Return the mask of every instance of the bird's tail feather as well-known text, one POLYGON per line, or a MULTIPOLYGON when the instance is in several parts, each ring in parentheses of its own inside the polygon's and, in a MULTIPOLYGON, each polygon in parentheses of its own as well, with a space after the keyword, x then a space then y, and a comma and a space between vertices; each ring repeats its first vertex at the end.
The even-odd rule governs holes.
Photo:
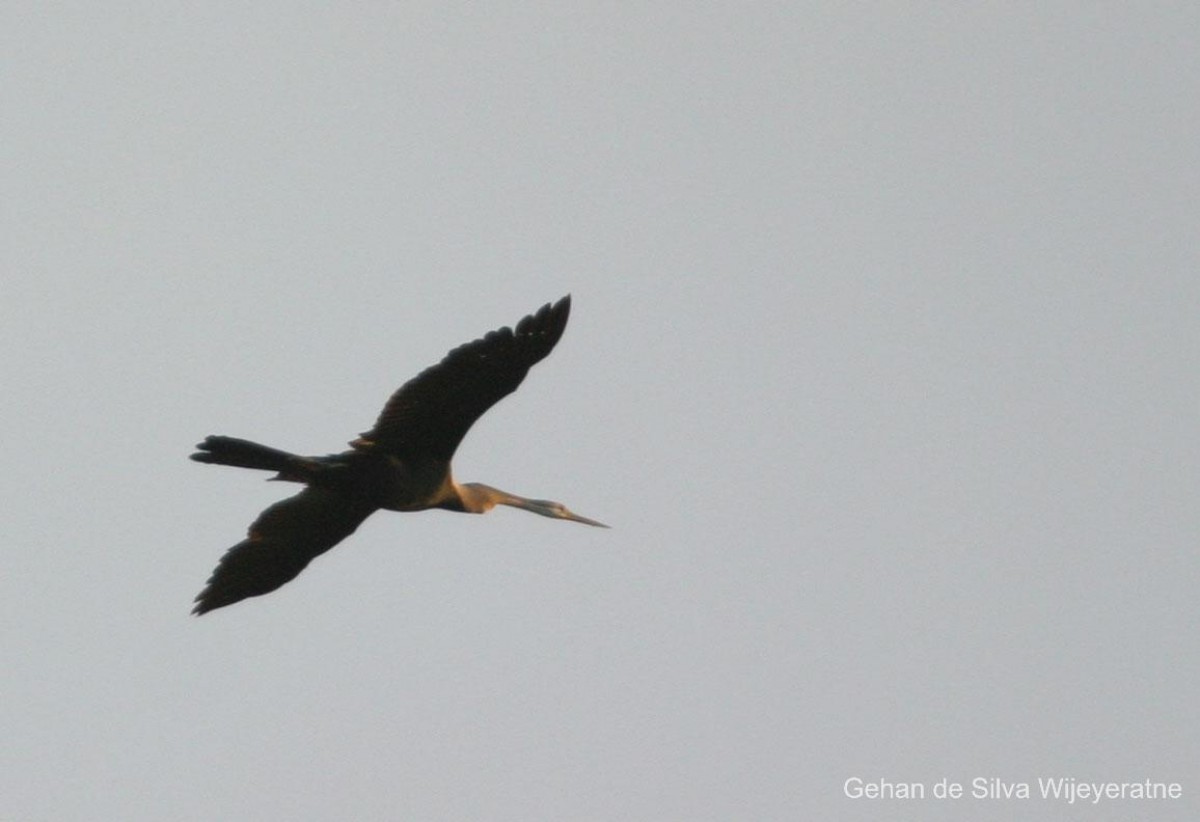
POLYGON ((284 478, 290 478, 298 473, 305 462, 303 458, 293 454, 246 440, 224 436, 210 435, 195 447, 199 450, 191 455, 191 459, 200 462, 254 469, 276 471, 284 478))

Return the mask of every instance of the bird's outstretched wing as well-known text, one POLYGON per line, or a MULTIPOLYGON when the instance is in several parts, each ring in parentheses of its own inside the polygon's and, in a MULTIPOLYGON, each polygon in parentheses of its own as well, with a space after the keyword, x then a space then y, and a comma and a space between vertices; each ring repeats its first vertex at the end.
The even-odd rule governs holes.
POLYGON ((499 400, 516 390, 532 366, 547 356, 563 334, 570 311, 570 295, 552 305, 548 304, 520 321, 514 329, 502 328, 450 351, 443 360, 404 384, 388 401, 374 427, 350 444, 359 449, 380 449, 403 459, 428 459, 449 461, 472 424, 499 400))
POLYGON ((244 599, 273 591, 294 578, 316 557, 328 550, 348 536, 375 510, 375 506, 351 498, 332 490, 309 486, 299 493, 266 508, 250 527, 247 539, 229 549, 222 558, 202 591, 196 598, 193 613, 199 615, 244 599))

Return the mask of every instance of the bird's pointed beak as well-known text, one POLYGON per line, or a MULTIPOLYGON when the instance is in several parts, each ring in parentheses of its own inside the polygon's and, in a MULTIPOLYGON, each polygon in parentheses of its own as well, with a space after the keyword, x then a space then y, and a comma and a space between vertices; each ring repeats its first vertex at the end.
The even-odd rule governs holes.
POLYGON ((610 526, 595 520, 594 520, 581 516, 569 511, 563 511, 563 517, 565 519, 597 527, 610 528, 610 526))

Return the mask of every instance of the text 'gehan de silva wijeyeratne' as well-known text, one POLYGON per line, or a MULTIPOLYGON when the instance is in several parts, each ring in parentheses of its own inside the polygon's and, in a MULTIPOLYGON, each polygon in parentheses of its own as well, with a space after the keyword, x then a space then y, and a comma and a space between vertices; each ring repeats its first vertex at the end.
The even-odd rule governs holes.
POLYGON ((1183 795, 1182 785, 1177 782, 1162 782, 1149 779, 1135 782, 1091 781, 1070 777, 1040 777, 1033 781, 1009 781, 996 777, 976 777, 966 782, 942 778, 929 784, 919 781, 893 781, 885 779, 867 779, 852 775, 842 785, 844 796, 851 799, 885 800, 958 799, 997 800, 1017 800, 1038 799, 1063 802, 1067 804, 1084 803, 1096 804, 1111 800, 1179 800, 1183 795))

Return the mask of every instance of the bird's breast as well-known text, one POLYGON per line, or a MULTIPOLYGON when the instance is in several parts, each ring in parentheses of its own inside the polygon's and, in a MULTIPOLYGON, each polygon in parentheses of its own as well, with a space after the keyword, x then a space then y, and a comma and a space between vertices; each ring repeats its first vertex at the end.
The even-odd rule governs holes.
POLYGON ((404 461, 388 455, 386 476, 381 484, 382 508, 397 511, 414 511, 443 506, 449 501, 456 500, 457 496, 448 468, 444 463, 404 461))

